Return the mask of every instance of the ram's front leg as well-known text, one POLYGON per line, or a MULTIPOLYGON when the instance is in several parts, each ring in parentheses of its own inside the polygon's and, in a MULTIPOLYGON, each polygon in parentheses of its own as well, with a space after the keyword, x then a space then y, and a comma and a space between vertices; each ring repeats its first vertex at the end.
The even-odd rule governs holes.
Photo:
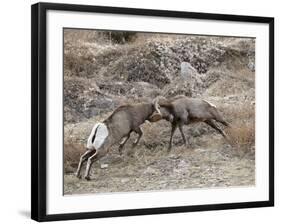
POLYGON ((172 147, 173 136, 175 131, 177 127, 177 123, 173 122, 175 123, 172 123, 172 126, 170 139, 169 144, 168 151, 170 151, 172 147))
POLYGON ((138 135, 138 136, 137 140, 133 143, 133 147, 135 147, 137 145, 141 138, 143 134, 143 133, 140 127, 138 127, 138 128, 134 130, 138 135))
POLYGON ((183 124, 181 124, 183 123, 179 124, 179 128, 183 141, 186 147, 188 143, 188 142, 183 131, 183 124))
POLYGON ((131 131, 123 140, 120 144, 118 150, 120 155, 122 155, 123 150, 124 146, 130 137, 131 131))

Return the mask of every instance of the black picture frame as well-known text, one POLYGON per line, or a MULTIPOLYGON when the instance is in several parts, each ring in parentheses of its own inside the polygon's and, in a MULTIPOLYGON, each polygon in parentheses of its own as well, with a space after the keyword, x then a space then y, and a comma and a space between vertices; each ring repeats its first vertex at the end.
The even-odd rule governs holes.
POLYGON ((200 13, 177 11, 169 11, 145 9, 110 7, 66 4, 42 3, 32 4, 31 23, 32 28, 31 33, 31 62, 31 93, 32 99, 31 112, 31 120, 32 134, 31 145, 32 149, 31 160, 31 218, 38 221, 47 221, 109 217, 170 213, 229 209, 248 208, 274 206, 274 18, 266 17, 231 15, 204 13, 200 13), (46 130, 47 126, 46 101, 46 30, 46 12, 49 10, 57 10, 81 12, 94 12, 129 15, 173 17, 182 18, 244 22, 264 23, 269 25, 269 109, 269 196, 269 200, 265 201, 261 201, 237 203, 232 203, 205 205, 188 206, 168 207, 106 211, 78 213, 58 214, 46 215, 46 130))

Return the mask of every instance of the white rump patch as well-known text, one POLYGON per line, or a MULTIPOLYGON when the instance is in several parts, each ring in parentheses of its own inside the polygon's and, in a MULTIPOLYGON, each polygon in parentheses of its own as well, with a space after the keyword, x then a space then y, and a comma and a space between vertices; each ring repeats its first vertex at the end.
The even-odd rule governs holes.
POLYGON ((108 135, 108 130, 107 126, 103 123, 97 123, 93 128, 87 142, 87 148, 91 149, 95 148, 97 150, 101 147, 108 135))
POLYGON ((205 100, 202 101, 205 101, 207 103, 211 106, 216 108, 216 105, 213 104, 205 100))

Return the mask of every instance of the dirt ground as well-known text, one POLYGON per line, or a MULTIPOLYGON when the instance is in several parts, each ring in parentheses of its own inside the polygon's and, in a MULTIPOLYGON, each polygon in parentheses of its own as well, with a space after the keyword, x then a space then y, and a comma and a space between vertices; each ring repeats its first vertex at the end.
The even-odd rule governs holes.
MULTIPOLYGON (((202 188, 238 186, 250 186, 255 184, 255 161, 253 153, 236 152, 234 153, 230 146, 226 144, 219 144, 198 148, 179 146, 174 147, 169 154, 165 148, 160 148, 161 146, 152 151, 147 150, 141 147, 137 147, 133 150, 128 150, 121 157, 117 152, 117 147, 98 163, 94 164, 91 171, 91 180, 78 179, 73 173, 65 174, 64 179, 64 190, 65 194, 97 193, 114 192, 130 192, 154 190, 164 190, 198 188, 202 188), (140 153, 139 150, 145 150, 140 153)), ((216 141, 220 143, 226 140, 215 134, 207 138, 211 137, 216 141)))

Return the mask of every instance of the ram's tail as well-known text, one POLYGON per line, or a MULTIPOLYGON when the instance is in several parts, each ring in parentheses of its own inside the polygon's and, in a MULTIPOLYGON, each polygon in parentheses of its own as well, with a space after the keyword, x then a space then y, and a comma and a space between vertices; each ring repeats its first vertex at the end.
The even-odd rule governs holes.
POLYGON ((87 147, 88 149, 92 149, 93 148, 97 150, 98 149, 101 147, 105 140, 108 136, 109 133, 108 130, 107 126, 103 123, 97 123, 93 128, 87 142, 87 147))

